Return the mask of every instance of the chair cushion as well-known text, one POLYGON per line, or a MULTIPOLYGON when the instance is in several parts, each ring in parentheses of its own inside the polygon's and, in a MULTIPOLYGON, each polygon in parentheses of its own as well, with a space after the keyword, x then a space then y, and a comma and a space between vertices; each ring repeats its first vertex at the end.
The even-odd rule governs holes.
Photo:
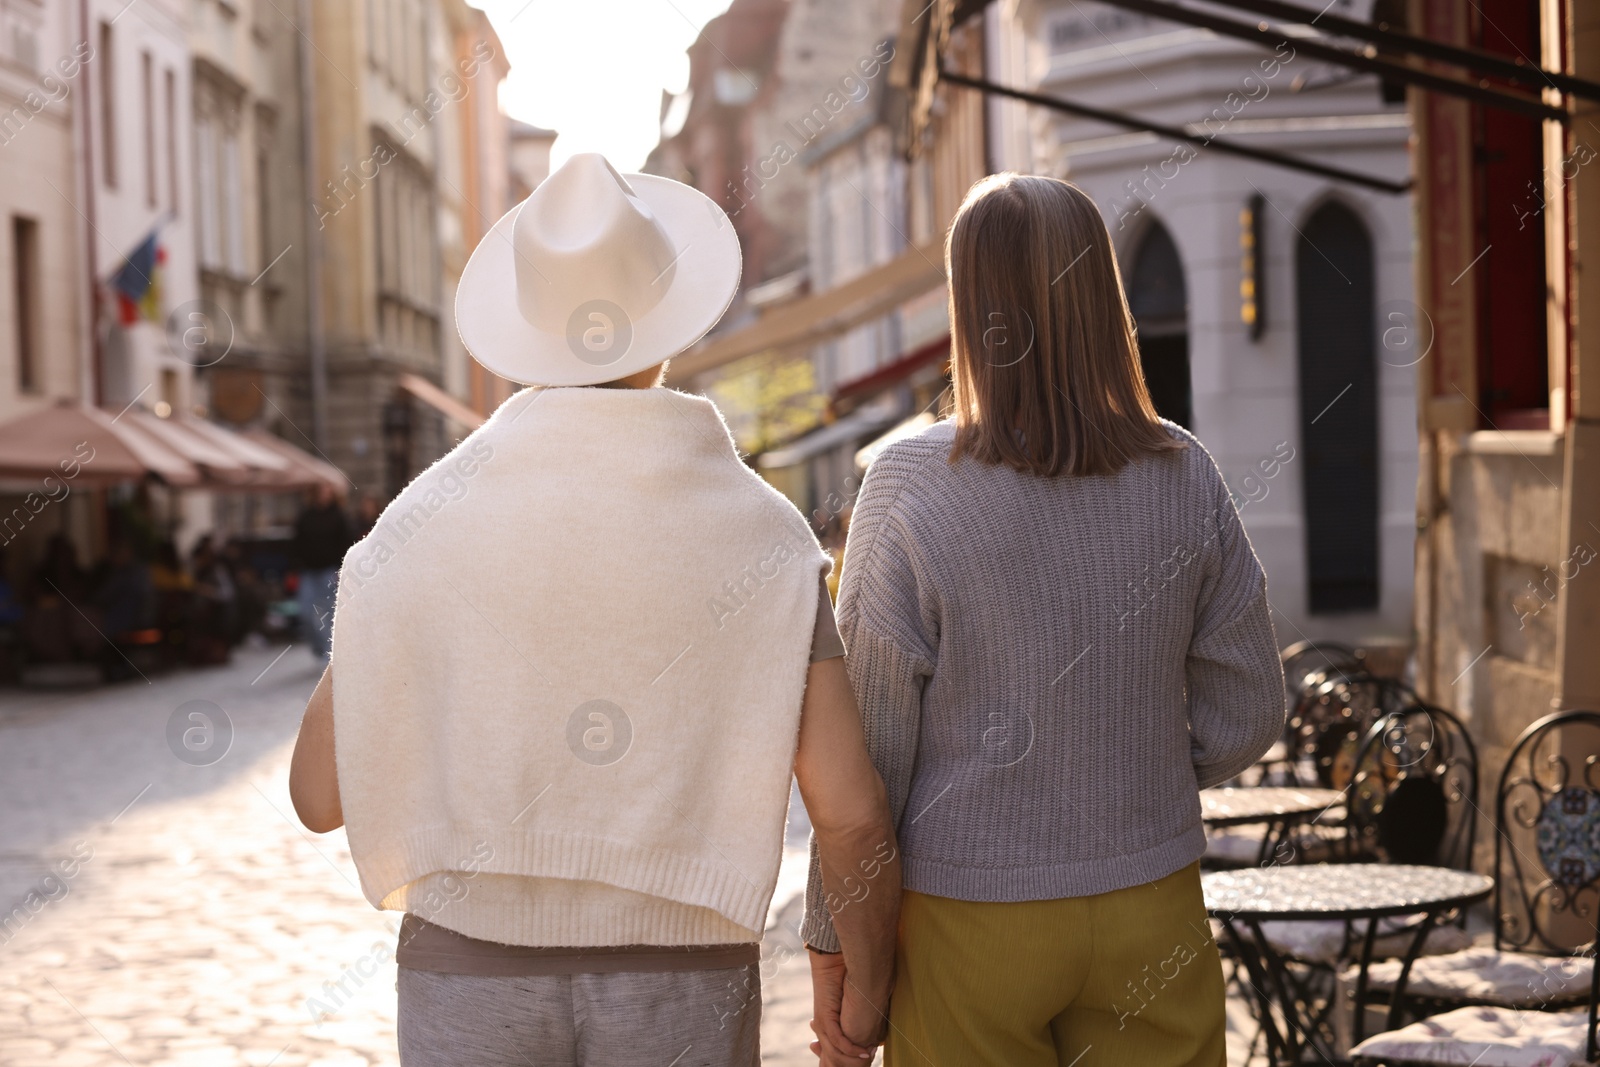
MULTIPOLYGON (((1479 946, 1446 955, 1420 957, 1413 965, 1406 988, 1407 995, 1490 1002, 1511 1007, 1542 1006, 1566 1000, 1587 1001, 1593 964, 1591 959, 1542 956, 1498 950, 1489 946, 1479 946)), ((1400 973, 1400 960, 1375 963, 1369 968, 1369 989, 1376 991, 1392 990, 1400 973)), ((1353 971, 1346 978, 1354 980, 1353 971)))
POLYGON ((1519 1011, 1510 1007, 1465 1007, 1368 1038, 1351 1050, 1351 1056, 1367 1060, 1437 1064, 1470 1064, 1476 1067, 1568 1067, 1585 1063, 1587 1010, 1560 1012, 1519 1011))
MULTIPOLYGON (((1314 963, 1333 964, 1352 957, 1359 958, 1366 927, 1365 921, 1356 922, 1348 953, 1343 952, 1345 945, 1345 922, 1338 920, 1306 920, 1262 923, 1262 930, 1268 941, 1279 954, 1314 963)), ((1415 931, 1404 928, 1399 922, 1380 921, 1373 957, 1377 960, 1403 956, 1410 946, 1415 931)), ((1446 925, 1431 929, 1422 949, 1422 955, 1440 955, 1457 953, 1471 946, 1471 935, 1456 926, 1446 925)), ((1416 965, 1408 988, 1414 988, 1416 965)), ((1375 963, 1370 970, 1375 973, 1380 965, 1375 963)), ((1398 961, 1393 968, 1398 975, 1398 961)))

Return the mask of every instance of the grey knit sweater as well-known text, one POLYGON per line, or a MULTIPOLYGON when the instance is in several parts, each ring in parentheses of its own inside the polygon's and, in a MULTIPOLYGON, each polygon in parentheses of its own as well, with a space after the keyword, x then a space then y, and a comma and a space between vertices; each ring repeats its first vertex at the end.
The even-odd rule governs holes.
MULTIPOLYGON (((947 462, 955 427, 948 420, 883 451, 867 474, 852 517, 837 612, 872 759, 886 784, 909 890, 972 901, 1022 901, 1091 895, 1157 880, 1195 861, 1206 847, 1197 792, 1248 768, 1280 735, 1285 716, 1282 674, 1261 570, 1215 463, 1195 438, 1174 424, 1165 424, 1188 448, 1138 459, 1111 476, 1043 478, 973 461, 947 462)), ((818 949, 837 950, 813 847, 803 938, 818 949)))

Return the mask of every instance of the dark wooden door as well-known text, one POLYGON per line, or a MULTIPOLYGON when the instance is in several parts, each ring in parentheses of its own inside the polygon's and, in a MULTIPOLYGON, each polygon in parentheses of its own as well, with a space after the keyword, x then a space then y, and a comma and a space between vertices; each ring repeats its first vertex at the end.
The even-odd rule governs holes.
POLYGON ((1379 462, 1372 242, 1364 225, 1351 210, 1331 202, 1314 213, 1302 229, 1296 253, 1300 426, 1310 612, 1329 613, 1374 610, 1378 605, 1379 573, 1379 462))

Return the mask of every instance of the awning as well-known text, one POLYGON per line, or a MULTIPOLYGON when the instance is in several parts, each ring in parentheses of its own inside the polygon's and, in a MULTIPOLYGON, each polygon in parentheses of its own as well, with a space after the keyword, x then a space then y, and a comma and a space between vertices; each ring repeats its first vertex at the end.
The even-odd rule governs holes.
POLYGON ((893 260, 871 270, 846 283, 805 298, 773 307, 750 325, 712 338, 672 360, 669 375, 675 380, 683 380, 747 356, 769 350, 799 347, 819 343, 892 311, 899 305, 944 285, 943 250, 938 241, 911 248, 893 260))
POLYGON ((237 436, 263 449, 277 454, 288 463, 289 469, 285 472, 283 484, 287 487, 307 487, 318 484, 325 484, 341 494, 349 488, 349 481, 340 469, 322 459, 263 429, 256 428, 244 431, 237 436))
POLYGON ((190 428, 191 419, 177 415, 163 419, 144 409, 136 407, 121 413, 119 420, 149 435, 202 471, 206 482, 245 486, 256 479, 256 471, 239 459, 229 450, 216 444, 205 434, 190 428))
POLYGON ((432 407, 448 418, 471 430, 476 429, 485 421, 485 417, 425 378, 413 373, 403 373, 398 382, 400 388, 432 407))
POLYGON ((264 431, 237 432, 204 420, 178 415, 163 419, 140 407, 115 413, 66 402, 31 413, 0 427, 0 479, 30 481, 52 477, 77 484, 105 485, 154 477, 171 486, 205 488, 223 491, 285 491, 324 483, 342 491, 348 482, 337 468, 264 431))
POLYGON ((861 410, 819 428, 782 447, 762 453, 757 460, 757 466, 764 470, 792 466, 878 431, 896 421, 897 415, 867 410, 861 410))
POLYGON ((125 418, 118 418, 99 410, 66 401, 0 425, 0 477, 33 481, 51 477, 77 484, 105 485, 154 475, 170 485, 196 485, 202 480, 201 472, 184 457, 125 418))

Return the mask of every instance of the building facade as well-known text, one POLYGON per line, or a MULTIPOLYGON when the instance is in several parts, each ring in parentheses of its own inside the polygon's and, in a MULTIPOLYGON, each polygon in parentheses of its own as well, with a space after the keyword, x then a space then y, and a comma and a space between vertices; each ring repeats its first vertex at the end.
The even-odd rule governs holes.
MULTIPOLYGON (((995 3, 986 14, 990 76, 996 82, 1202 134, 1203 144, 1187 143, 997 97, 987 100, 990 154, 995 167, 1068 177, 1097 200, 1112 235, 1138 331, 1146 378, 1161 413, 1195 432, 1213 454, 1241 508, 1241 516, 1266 571, 1280 641, 1411 639, 1417 465, 1415 374, 1408 353, 1384 348, 1386 315, 1413 313, 1410 197, 1229 154, 1217 148, 1240 144, 1401 184, 1407 177, 1409 124, 1403 94, 1388 90, 1378 78, 1315 61, 1286 45, 1276 51, 1100 3, 1023 0, 1014 7, 995 3)), ((1373 0, 1310 5, 1355 20, 1369 20, 1373 0)))
MULTIPOLYGON (((83 148, 86 71, 96 56, 93 45, 79 34, 78 12, 66 4, 18 2, 0 8, 0 205, 5 227, 0 248, 0 423, 59 403, 79 403, 93 391, 86 254, 92 231, 74 206, 81 202, 79 156, 83 148)), ((92 495, 55 482, 56 491, 42 498, 37 482, 0 480, 0 577, 19 589, 28 563, 39 555, 48 536, 60 532, 86 543, 96 523, 92 495)))
POLYGON ((480 67, 494 60, 496 46, 487 40, 461 61, 449 59, 448 30, 440 6, 420 0, 372 0, 366 4, 310 5, 312 135, 310 143, 313 280, 320 345, 301 399, 322 439, 319 447, 350 475, 358 490, 386 500, 446 447, 451 436, 442 414, 415 399, 401 384, 412 374, 438 387, 442 380, 449 309, 444 301, 439 234, 441 156, 449 149, 438 117, 461 103, 480 67))
MULTIPOLYGON (((1421 428, 1417 569, 1418 685, 1426 697, 1461 712, 1488 766, 1497 772, 1514 738, 1529 723, 1556 708, 1600 708, 1600 532, 1600 317, 1594 313, 1593 266, 1600 253, 1600 104, 1592 96, 1557 96, 1565 120, 1540 119, 1413 90, 1411 106, 1417 141, 1417 335, 1418 415, 1421 428)), ((1537 62, 1544 70, 1600 82, 1600 31, 1588 6, 1576 0, 1420 0, 1413 8, 1416 32, 1443 42, 1537 62)))
POLYGON ((79 200, 79 176, 75 163, 81 150, 84 72, 95 56, 92 44, 79 36, 76 12, 64 4, 12 3, 0 10, 0 192, 6 227, 0 263, 0 348, 4 370, 0 374, 0 422, 62 399, 78 399, 90 387, 86 303, 77 299, 46 299, 46 294, 81 294, 88 283, 83 253, 89 229, 73 208, 79 200))
MULTIPOLYGON (((312 423, 294 402, 304 378, 309 344, 304 144, 305 116, 301 98, 301 42, 291 8, 261 0, 244 6, 219 0, 199 0, 191 6, 194 177, 191 185, 200 298, 196 305, 171 309, 173 342, 195 367, 197 412, 234 428, 264 427, 307 452, 317 450, 312 423)), ((217 520, 231 529, 288 524, 298 503, 291 497, 252 494, 218 501, 217 520)))

